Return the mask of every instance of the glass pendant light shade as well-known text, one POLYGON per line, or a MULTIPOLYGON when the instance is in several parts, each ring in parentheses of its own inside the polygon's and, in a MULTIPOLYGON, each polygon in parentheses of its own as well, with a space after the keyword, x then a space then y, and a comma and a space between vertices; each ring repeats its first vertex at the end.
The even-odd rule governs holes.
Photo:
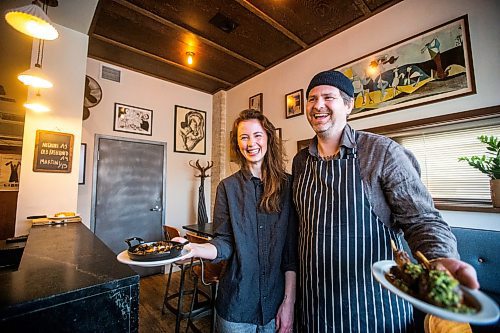
POLYGON ((58 33, 52 24, 52 22, 42 8, 35 4, 34 4, 12 9, 6 11, 5 18, 8 24, 12 26, 15 29, 25 34, 35 38, 47 40, 53 40, 58 37, 58 33))
POLYGON ((36 66, 25 71, 18 75, 18 79, 24 84, 36 88, 52 88, 53 86, 52 82, 45 76, 42 70, 38 64, 36 66))
POLYGON ((23 105, 23 106, 28 109, 37 112, 49 112, 50 108, 44 104, 43 103, 40 93, 39 92, 28 101, 23 105))

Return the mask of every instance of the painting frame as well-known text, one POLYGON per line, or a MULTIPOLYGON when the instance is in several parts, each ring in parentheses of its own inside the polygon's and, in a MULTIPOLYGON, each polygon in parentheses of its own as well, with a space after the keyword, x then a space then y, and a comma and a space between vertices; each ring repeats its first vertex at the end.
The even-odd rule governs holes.
POLYGON ((114 109, 113 130, 117 132, 122 132, 134 134, 152 136, 153 118, 153 110, 121 103, 114 103, 114 109))
POLYGON ((302 88, 298 90, 294 91, 285 95, 285 118, 287 119, 302 115, 304 114, 304 92, 302 88))
POLYGON ((86 158, 87 144, 85 143, 81 143, 80 152, 79 174, 79 180, 78 184, 80 185, 84 185, 85 183, 85 176, 86 158))
POLYGON ((263 93, 259 93, 255 95, 250 97, 249 98, 249 109, 260 111, 262 114, 263 112, 263 93))
POLYGON ((206 153, 206 112, 188 107, 177 105, 175 105, 174 120, 174 152, 183 153, 205 155, 206 153))
POLYGON ((429 29, 337 67, 334 69, 342 72, 352 80, 355 90, 354 107, 348 119, 356 119, 414 107, 470 95, 476 93, 476 89, 468 21, 468 15, 464 15, 429 29))
POLYGON ((310 144, 312 139, 306 139, 302 140, 298 140, 297 143, 297 153, 301 151, 303 149, 307 147, 309 147, 310 144))

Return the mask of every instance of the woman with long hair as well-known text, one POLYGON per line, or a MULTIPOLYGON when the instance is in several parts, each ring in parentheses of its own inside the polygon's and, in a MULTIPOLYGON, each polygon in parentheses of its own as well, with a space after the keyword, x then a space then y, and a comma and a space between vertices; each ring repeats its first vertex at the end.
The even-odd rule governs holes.
MULTIPOLYGON (((261 112, 254 110, 243 110, 234 122, 231 137, 231 148, 238 159, 240 170, 220 182, 217 189, 214 211, 215 237, 206 244, 189 244, 192 250, 189 255, 216 261, 227 260, 226 270, 220 280, 216 303, 217 319, 217 329, 218 333, 239 332, 291 332, 293 325, 293 311, 295 300, 296 261, 297 255, 296 225, 297 221, 291 195, 291 176, 286 173, 284 154, 274 126, 261 112)), ((187 241, 182 238, 174 238, 175 241, 187 241)))

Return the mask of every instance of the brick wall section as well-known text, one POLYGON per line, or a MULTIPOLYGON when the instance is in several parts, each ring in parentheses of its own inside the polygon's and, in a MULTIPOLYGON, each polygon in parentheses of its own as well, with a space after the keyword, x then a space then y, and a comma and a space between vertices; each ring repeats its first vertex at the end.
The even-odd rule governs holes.
POLYGON ((225 177, 226 155, 226 143, 228 139, 226 132, 226 105, 227 91, 220 91, 213 95, 212 120, 212 153, 211 160, 215 163, 211 171, 211 199, 210 208, 211 216, 210 221, 213 221, 213 210, 216 194, 217 184, 225 177))

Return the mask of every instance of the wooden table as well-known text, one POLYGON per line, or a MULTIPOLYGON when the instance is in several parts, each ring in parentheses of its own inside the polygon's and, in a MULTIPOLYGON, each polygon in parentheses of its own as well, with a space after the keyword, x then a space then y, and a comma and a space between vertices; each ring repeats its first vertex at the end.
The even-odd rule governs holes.
POLYGON ((182 226, 183 229, 199 234, 206 237, 211 237, 211 238, 215 237, 215 231, 213 225, 213 223, 206 223, 202 224, 194 224, 182 226))

